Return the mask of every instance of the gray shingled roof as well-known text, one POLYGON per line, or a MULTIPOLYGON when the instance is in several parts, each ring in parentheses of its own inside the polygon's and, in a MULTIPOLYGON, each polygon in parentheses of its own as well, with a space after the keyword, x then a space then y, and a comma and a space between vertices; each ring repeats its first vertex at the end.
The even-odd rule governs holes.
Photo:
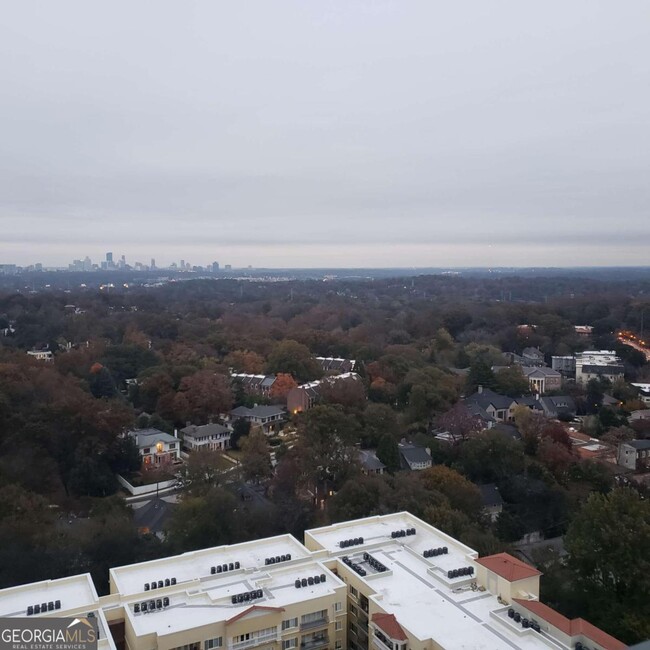
POLYGON ((131 431, 127 432, 129 436, 135 439, 139 448, 144 448, 153 446, 158 442, 177 442, 178 440, 174 436, 156 429, 151 428, 145 429, 131 431))

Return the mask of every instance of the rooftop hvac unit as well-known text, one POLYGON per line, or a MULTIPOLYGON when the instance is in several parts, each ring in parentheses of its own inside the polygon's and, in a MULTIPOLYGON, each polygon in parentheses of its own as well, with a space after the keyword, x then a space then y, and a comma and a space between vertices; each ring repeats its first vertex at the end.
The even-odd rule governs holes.
POLYGON ((171 586, 170 585, 170 580, 171 579, 167 578, 165 580, 165 587, 171 586))
POLYGON ((531 621, 530 626, 535 632, 541 632, 541 629, 539 624, 535 621, 531 621))
POLYGON ((263 597, 263 589, 259 588, 261 589, 258 589, 258 597, 261 598, 263 597))
POLYGON ((213 575, 221 572, 221 567, 212 566, 210 570, 210 573, 213 575))
POLYGON ((134 606, 134 613, 140 613, 140 605, 139 603, 135 603, 134 606))
POLYGON ((237 570, 238 569, 240 569, 240 563, 241 562, 237 561, 236 560, 234 568, 237 570))
POLYGON ((227 572, 228 570, 228 564, 225 564, 225 562, 222 566, 222 572, 227 572))
POLYGON ((158 583, 158 588, 163 588, 164 584, 163 580, 159 580, 158 583))
POLYGON ((320 576, 316 575, 318 576, 314 576, 313 580, 314 582, 314 584, 320 584, 320 576))
POLYGON ((368 561, 369 557, 369 554, 366 552, 364 552, 363 555, 364 560, 368 561))
POLYGON ((149 583, 144 583, 144 591, 149 591, 150 587, 149 583))
POLYGON ((575 650, 586 650, 581 642, 577 642, 575 646, 575 650))
POLYGON ((302 587, 306 587, 308 584, 307 579, 303 577, 301 581, 302 587))
POLYGON ((314 582, 313 577, 309 576, 311 577, 308 577, 308 584, 309 586, 313 586, 314 582))
POLYGON ((448 547, 444 546, 446 547, 442 547, 442 553, 444 554, 448 554, 448 547))
POLYGON ((448 579, 451 579, 452 577, 452 572, 453 571, 449 570, 448 569, 447 574, 448 579))
POLYGON ((35 614, 39 614, 40 612, 40 604, 36 604, 34 607, 34 612, 35 614))
POLYGON ((266 565, 264 566, 268 566, 270 564, 270 560, 269 558, 265 558, 264 564, 266 565))
POLYGON ((320 579, 321 577, 321 582, 325 582, 326 580, 326 576, 325 574, 321 574, 320 579))
POLYGON ((48 604, 48 611, 53 611, 54 609, 54 603, 53 601, 49 601, 48 604))
POLYGON ((508 611, 508 616, 509 618, 513 618, 515 613, 513 608, 509 608, 508 611))
POLYGON ((142 602, 141 605, 141 610, 142 612, 146 612, 147 610, 147 602, 142 602))
POLYGON ((172 577, 171 580, 171 584, 172 586, 176 585, 177 582, 175 577, 172 577))
POLYGON ((34 614, 34 607, 30 605, 27 609, 27 615, 30 616, 34 614))
POLYGON ((276 563, 279 563, 281 561, 281 557, 279 554, 275 559, 276 563))
POLYGON ((46 604, 45 602, 41 604, 41 612, 43 613, 47 611, 47 602, 46 604))
POLYGON ((235 595, 234 594, 231 598, 231 602, 232 604, 236 604, 237 602, 237 596, 235 595))
POLYGON ((522 617, 521 616, 518 612, 515 612, 514 617, 513 617, 515 622, 519 623, 520 622, 522 617))
POLYGON ((162 599, 157 599, 156 604, 156 608, 158 609, 162 609, 162 599))
POLYGON ((155 609, 155 602, 156 601, 153 600, 149 601, 148 609, 151 611, 154 611, 155 609))
POLYGON ((228 568, 229 572, 230 571, 234 570, 234 563, 229 563, 228 568))
POLYGON ((61 601, 59 600, 55 600, 55 610, 61 609, 61 601))
POLYGON ((521 622, 523 628, 528 628, 529 626, 529 622, 527 618, 523 618, 521 622))
POLYGON ((249 601, 251 597, 249 592, 247 592, 243 594, 243 600, 245 601, 249 601))
POLYGON ((301 586, 301 581, 300 579, 296 579, 295 582, 295 588, 300 588, 301 586))
POLYGON ((269 564, 275 564, 275 558, 271 557, 270 559, 269 557, 269 564))
POLYGON ((170 603, 170 601, 169 597, 164 597, 163 600, 163 605, 164 607, 168 607, 170 603))
POLYGON ((290 553, 286 555, 286 557, 287 561, 291 561, 292 557, 290 553))

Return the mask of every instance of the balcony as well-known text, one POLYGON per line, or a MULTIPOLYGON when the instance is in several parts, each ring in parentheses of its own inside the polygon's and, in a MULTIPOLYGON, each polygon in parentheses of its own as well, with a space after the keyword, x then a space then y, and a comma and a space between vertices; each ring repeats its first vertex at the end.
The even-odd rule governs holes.
POLYGON ((257 636, 247 640, 228 644, 228 650, 244 650, 266 643, 276 642, 280 639, 276 630, 275 632, 257 636))
POLYGON ((300 650, 316 650, 320 648, 324 648, 329 645, 329 641, 328 637, 323 637, 318 639, 314 639, 300 644, 300 650))
POLYGON ((327 616, 311 621, 305 623, 301 622, 300 627, 301 631, 323 627, 329 625, 329 620, 327 616))
POLYGON ((376 636, 373 635, 372 639, 373 647, 377 650, 393 650, 393 649, 376 636))

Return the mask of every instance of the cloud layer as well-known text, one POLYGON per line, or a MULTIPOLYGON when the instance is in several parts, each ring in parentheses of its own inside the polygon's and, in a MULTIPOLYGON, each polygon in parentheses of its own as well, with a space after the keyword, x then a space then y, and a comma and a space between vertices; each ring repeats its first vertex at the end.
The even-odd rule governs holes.
POLYGON ((97 258, 109 249, 146 262, 152 255, 162 263, 175 259, 275 266, 593 265, 647 264, 650 247, 650 88, 646 71, 650 53, 650 6, 645 0, 524 3, 519 1, 439 3, 396 0, 329 2, 173 2, 166 0, 100 3, 66 0, 46 4, 29 0, 12 4, 0 26, 0 233, 0 261, 60 263, 88 254, 97 258))

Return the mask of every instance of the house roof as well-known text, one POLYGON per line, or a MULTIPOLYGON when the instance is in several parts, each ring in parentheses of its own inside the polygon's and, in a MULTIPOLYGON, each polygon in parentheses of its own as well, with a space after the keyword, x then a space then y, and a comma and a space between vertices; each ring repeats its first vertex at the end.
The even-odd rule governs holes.
POLYGON ((507 580, 512 582, 532 577, 541 575, 541 572, 530 565, 518 559, 507 553, 501 553, 476 559, 477 563, 507 580))
POLYGON ((372 614, 372 622, 384 632, 388 637, 397 641, 407 641, 408 637, 393 614, 377 613, 372 614))
POLYGON ((431 457, 424 447, 421 447, 416 445, 400 443, 398 447, 400 453, 408 464, 417 463, 431 463, 431 457))
POLYGON ((515 598, 512 600, 519 605, 525 608, 537 617, 545 621, 570 636, 583 635, 593 642, 601 646, 607 650, 623 650, 628 647, 625 644, 583 619, 579 618, 571 620, 562 615, 550 607, 536 600, 526 600, 515 598))
POLYGON ((650 449, 650 439, 645 440, 633 440, 624 444, 627 444, 638 450, 643 450, 650 449))
POLYGON ((285 409, 281 406, 267 405, 257 405, 252 408, 248 408, 243 406, 238 407, 232 410, 230 414, 240 417, 262 417, 262 418, 285 413, 285 409))
POLYGON ((181 432, 190 436, 217 435, 229 432, 229 430, 221 424, 213 423, 208 423, 210 424, 197 426, 198 425, 191 425, 181 429, 181 432))
POLYGON ((490 484, 477 485, 481 494, 483 505, 486 507, 503 506, 503 500, 497 486, 491 482, 490 484))
POLYGON ((501 395, 489 389, 484 389, 480 392, 477 392, 468 397, 464 400, 466 405, 470 403, 478 404, 481 408, 486 409, 491 405, 496 409, 506 409, 510 407, 514 400, 506 396, 501 395))
POLYGON ((560 409, 575 410, 575 403, 572 397, 568 396, 545 396, 540 398, 540 401, 544 403, 548 407, 550 405, 556 409, 560 409))
POLYGON ((359 450, 359 459, 362 465, 366 470, 373 471, 382 470, 386 467, 376 456, 375 452, 367 450, 359 450))
POLYGON ((130 437, 134 438, 139 448, 143 448, 152 446, 158 442, 177 442, 177 439, 173 436, 157 429, 149 428, 150 429, 145 429, 129 431, 128 434, 130 437))
POLYGON ((524 375, 528 378, 534 376, 538 376, 558 378, 562 375, 557 371, 550 368, 544 367, 522 366, 521 369, 524 375))

